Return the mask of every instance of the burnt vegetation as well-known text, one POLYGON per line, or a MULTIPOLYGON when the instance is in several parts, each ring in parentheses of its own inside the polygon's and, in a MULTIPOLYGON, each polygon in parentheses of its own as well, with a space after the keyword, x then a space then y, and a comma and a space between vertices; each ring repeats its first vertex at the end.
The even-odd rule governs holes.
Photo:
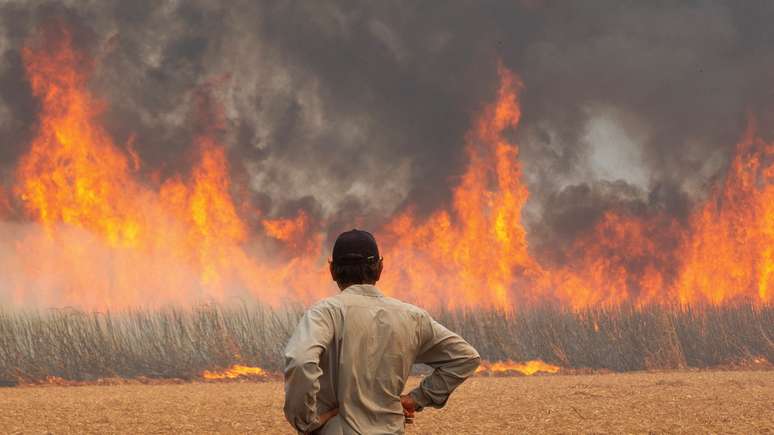
MULTIPOLYGON (((53 377, 77 381, 93 381, 105 378, 156 378, 197 379, 205 369, 225 368, 235 364, 261 367, 270 371, 281 371, 283 347, 303 310, 299 306, 273 310, 262 305, 245 304, 237 307, 206 305, 188 309, 136 310, 114 313, 63 310, 18 312, 0 312, 0 385, 47 382, 53 377)), ((737 304, 736 305, 671 308, 661 306, 600 308, 572 311, 549 306, 510 313, 499 311, 468 310, 435 312, 437 319, 469 340, 487 361, 510 360, 521 361, 540 359, 564 368, 621 371, 744 366, 752 361, 767 364, 774 362, 774 307, 769 305, 737 304)))

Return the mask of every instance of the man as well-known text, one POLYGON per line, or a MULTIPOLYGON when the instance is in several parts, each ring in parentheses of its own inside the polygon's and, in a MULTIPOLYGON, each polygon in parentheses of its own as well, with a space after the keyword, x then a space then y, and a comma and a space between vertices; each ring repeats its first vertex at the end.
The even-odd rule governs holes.
POLYGON ((300 433, 325 435, 376 434, 404 434, 404 423, 413 419, 415 411, 420 411, 425 407, 442 408, 453 390, 475 372, 481 359, 474 348, 461 338, 433 320, 424 310, 383 295, 374 285, 379 279, 384 265, 374 237, 366 231, 352 230, 340 235, 334 244, 330 269, 332 277, 342 291, 337 295, 319 302, 305 313, 285 350, 285 416, 300 433), (401 396, 414 362, 427 364, 434 369, 409 395, 401 396))

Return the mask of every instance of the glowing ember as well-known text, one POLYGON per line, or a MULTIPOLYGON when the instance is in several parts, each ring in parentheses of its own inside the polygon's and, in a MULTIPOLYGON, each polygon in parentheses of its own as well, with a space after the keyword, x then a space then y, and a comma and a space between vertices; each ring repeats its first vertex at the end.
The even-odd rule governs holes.
POLYGON ((495 362, 491 362, 484 361, 476 370, 476 375, 501 375, 519 373, 528 376, 541 372, 544 373, 556 373, 560 371, 560 367, 546 363, 540 360, 531 360, 524 362, 503 361, 495 362))
POLYGON ((235 379, 243 377, 250 378, 265 378, 268 374, 266 371, 259 367, 254 367, 239 365, 233 365, 232 367, 226 370, 217 372, 218 371, 204 371, 201 376, 205 379, 210 380, 214 380, 235 379))

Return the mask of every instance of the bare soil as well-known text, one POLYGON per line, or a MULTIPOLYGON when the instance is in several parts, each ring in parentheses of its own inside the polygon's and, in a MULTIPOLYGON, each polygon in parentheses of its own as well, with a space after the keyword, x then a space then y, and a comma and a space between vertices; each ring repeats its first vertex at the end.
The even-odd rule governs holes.
MULTIPOLYGON (((475 378, 464 383, 443 410, 427 410, 417 415, 416 424, 407 427, 407 434, 619 433, 774 433, 774 371, 698 371, 684 372, 544 376, 499 378, 475 378)), ((241 433, 294 434, 282 416, 282 383, 266 382, 50 387, 21 387, 0 389, 0 433, 241 433)))

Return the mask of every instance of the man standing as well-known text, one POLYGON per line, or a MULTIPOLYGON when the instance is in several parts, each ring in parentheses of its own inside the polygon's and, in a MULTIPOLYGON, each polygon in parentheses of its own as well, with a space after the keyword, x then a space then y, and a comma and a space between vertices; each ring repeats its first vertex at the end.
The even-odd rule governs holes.
POLYGON ((442 408, 453 390, 475 372, 481 359, 474 348, 460 337, 433 320, 427 312, 414 306, 383 295, 374 285, 379 279, 384 265, 374 237, 366 231, 353 230, 340 234, 334 245, 330 269, 332 277, 342 291, 337 295, 323 300, 306 311, 285 350, 285 416, 300 433, 325 435, 376 434, 403 434, 405 421, 414 418, 414 411, 420 411, 425 407, 442 408), (407 395, 401 396, 414 362, 427 364, 435 370, 407 395))

